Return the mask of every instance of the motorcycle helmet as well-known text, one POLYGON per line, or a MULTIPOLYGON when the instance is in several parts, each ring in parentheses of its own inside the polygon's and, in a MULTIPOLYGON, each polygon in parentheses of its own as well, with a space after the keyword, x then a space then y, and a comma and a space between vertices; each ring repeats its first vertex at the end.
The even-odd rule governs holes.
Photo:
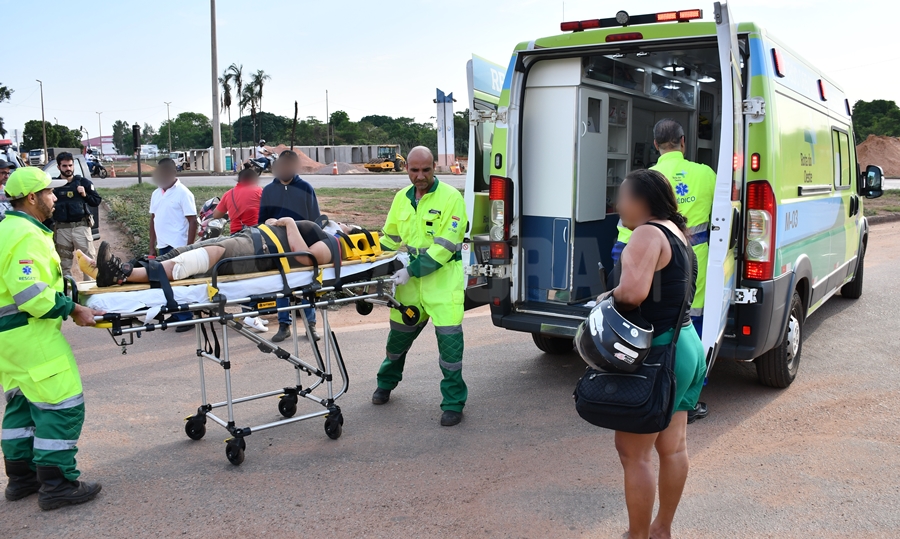
POLYGON ((609 295, 594 307, 585 321, 579 326, 574 340, 578 353, 589 366, 599 370, 632 373, 638 370, 649 353, 653 336, 653 326, 641 317, 639 313, 630 313, 627 318, 616 310, 613 297, 609 295))
POLYGON ((264 139, 260 139, 259 144, 260 145, 264 145, 266 142, 266 140, 264 139))

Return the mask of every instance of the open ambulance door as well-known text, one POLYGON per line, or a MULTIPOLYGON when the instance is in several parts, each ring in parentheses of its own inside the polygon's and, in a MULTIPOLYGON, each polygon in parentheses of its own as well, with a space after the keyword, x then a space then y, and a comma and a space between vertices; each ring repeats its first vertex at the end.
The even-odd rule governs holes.
POLYGON ((732 20, 728 4, 716 2, 714 8, 722 82, 722 113, 719 156, 716 170, 717 178, 710 224, 709 255, 707 274, 702 340, 706 353, 708 368, 712 368, 721 343, 736 285, 736 254, 737 232, 739 228, 744 165, 743 124, 743 84, 736 24, 732 20))
POLYGON ((494 125, 498 119, 497 112, 506 72, 505 67, 474 55, 466 65, 468 87, 469 133, 468 160, 464 195, 469 223, 462 252, 463 263, 466 270, 466 310, 488 303, 487 277, 470 275, 468 269, 491 258, 489 252, 475 253, 476 249, 488 249, 486 240, 479 245, 474 242, 480 236, 484 237, 488 234, 490 205, 489 201, 491 148, 494 125))

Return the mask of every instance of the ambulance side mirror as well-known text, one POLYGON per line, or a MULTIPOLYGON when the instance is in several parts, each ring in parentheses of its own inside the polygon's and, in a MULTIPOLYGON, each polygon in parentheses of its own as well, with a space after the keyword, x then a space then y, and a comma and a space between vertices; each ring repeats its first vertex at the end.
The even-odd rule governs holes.
POLYGON ((861 178, 860 195, 870 199, 877 198, 883 195, 883 179, 884 175, 883 170, 880 166, 874 165, 867 165, 865 175, 861 178))

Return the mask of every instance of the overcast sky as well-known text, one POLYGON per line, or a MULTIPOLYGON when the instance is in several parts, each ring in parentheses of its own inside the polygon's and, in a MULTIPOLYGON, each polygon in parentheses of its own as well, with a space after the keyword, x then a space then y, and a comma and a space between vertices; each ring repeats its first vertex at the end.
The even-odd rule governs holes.
MULTIPOLYGON (((634 14, 701 7, 707 20, 712 20, 713 4, 707 0, 634 0, 615 2, 591 0, 328 0, 218 0, 218 67, 220 72, 233 62, 243 65, 246 74, 261 68, 273 78, 265 85, 262 106, 267 111, 292 117, 294 100, 299 103, 299 116, 325 118, 325 90, 329 90, 330 111, 345 110, 354 121, 368 114, 414 117, 424 123, 435 115, 435 87, 454 93, 464 109, 466 92, 465 64, 473 52, 505 65, 515 43, 558 33, 564 10, 566 20, 613 16, 618 8, 634 14)), ((0 40, 4 53, 0 82, 15 90, 10 102, 0 105, 0 113, 10 134, 30 119, 40 119, 39 79, 43 80, 46 118, 74 128, 84 125, 92 137, 97 135, 98 111, 102 111, 102 130, 109 135, 115 119, 158 125, 167 118, 164 101, 171 101, 171 115, 190 110, 211 116, 210 12, 207 0, 97 0, 90 2, 0 0, 0 40)), ((880 98, 900 101, 900 49, 896 46, 899 5, 893 1, 734 0, 730 5, 737 21, 754 20, 836 80, 854 101, 880 98)))

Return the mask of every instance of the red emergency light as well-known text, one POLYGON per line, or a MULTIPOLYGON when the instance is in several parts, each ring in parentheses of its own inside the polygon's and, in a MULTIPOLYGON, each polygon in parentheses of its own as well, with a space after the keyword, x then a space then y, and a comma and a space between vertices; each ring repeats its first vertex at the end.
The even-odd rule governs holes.
POLYGON ((825 84, 823 80, 819 78, 818 83, 818 88, 821 100, 826 102, 827 98, 825 84))
POLYGON ((624 11, 619 11, 614 18, 594 19, 562 22, 560 27, 563 32, 578 32, 589 29, 619 27, 666 22, 686 22, 702 18, 702 9, 692 9, 690 10, 676 11, 632 16, 624 11))
POLYGON ((783 78, 786 76, 784 71, 780 53, 777 49, 773 48, 772 51, 773 58, 776 75, 781 78, 783 78))

